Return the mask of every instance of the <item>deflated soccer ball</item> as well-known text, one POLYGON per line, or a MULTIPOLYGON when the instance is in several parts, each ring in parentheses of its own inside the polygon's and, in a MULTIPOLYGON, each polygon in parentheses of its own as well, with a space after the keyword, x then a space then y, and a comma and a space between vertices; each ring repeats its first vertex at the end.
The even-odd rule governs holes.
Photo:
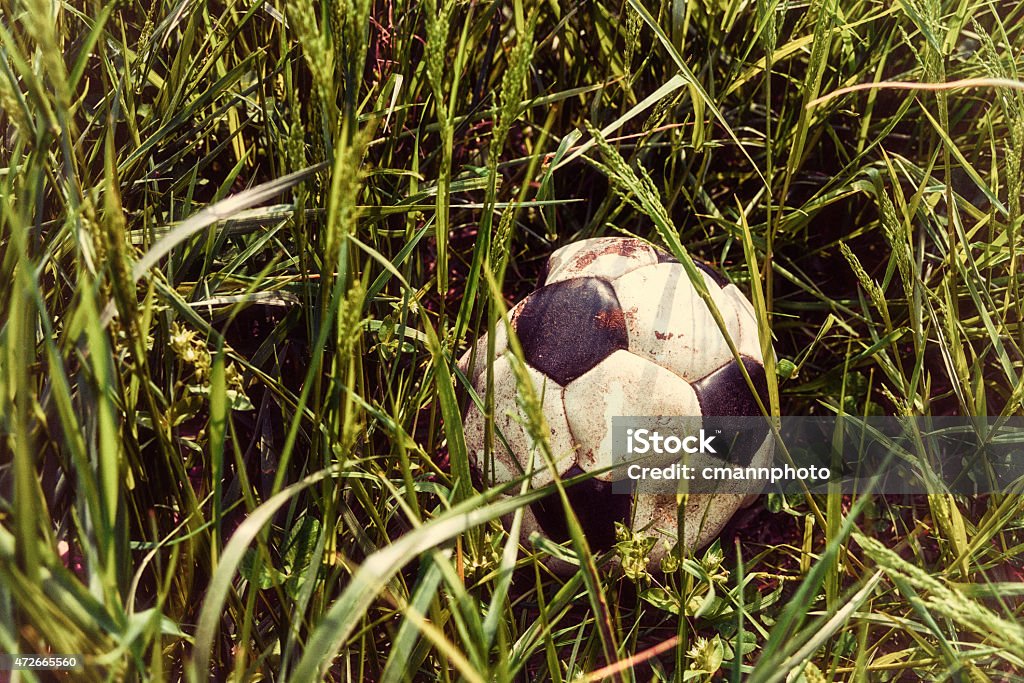
MULTIPOLYGON (((697 265, 740 357, 737 361, 709 310, 678 260, 638 239, 601 238, 579 241, 552 253, 541 286, 513 307, 509 314, 550 431, 550 444, 558 476, 565 479, 589 472, 601 472, 595 477, 566 487, 567 496, 593 550, 608 550, 616 543, 615 522, 622 523, 637 535, 657 539, 650 559, 658 561, 682 538, 682 545, 691 550, 710 542, 744 501, 743 494, 691 494, 679 525, 677 496, 663 493, 629 495, 612 491, 612 480, 623 475, 612 469, 612 417, 619 416, 754 416, 762 414, 739 365, 744 365, 764 405, 768 406, 767 385, 753 307, 736 286, 704 264, 697 265)), ((465 436, 473 473, 485 487, 521 479, 533 460, 532 488, 551 483, 555 474, 536 453, 517 401, 517 388, 505 326, 501 323, 496 329, 493 375, 494 431, 499 434, 485 463, 485 418, 472 401, 465 417, 465 436)), ((564 509, 557 495, 551 495, 524 510, 523 537, 536 530, 558 543, 569 539, 564 509)), ((481 397, 486 390, 487 338, 483 336, 459 363, 481 397)), ((745 449, 733 449, 723 464, 760 467, 771 462, 773 442, 769 434, 745 449)))

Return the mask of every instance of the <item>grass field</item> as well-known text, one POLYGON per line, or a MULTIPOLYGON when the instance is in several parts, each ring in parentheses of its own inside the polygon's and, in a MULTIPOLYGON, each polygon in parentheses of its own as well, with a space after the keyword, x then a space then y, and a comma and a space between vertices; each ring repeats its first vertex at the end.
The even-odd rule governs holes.
POLYGON ((775 415, 1023 415, 1024 114, 1024 4, 962 0, 749 0, 416 3, 405 0, 171 1, 0 0, 0 562, 0 652, 81 654, 81 680, 603 680, 642 681, 1021 680, 1024 676, 1024 501, 1021 496, 766 496, 736 516, 713 546, 631 579, 618 575, 581 540, 561 550, 508 533, 499 521, 537 496, 474 489, 461 426, 468 391, 454 361, 532 288, 553 249, 585 237, 628 234, 662 245, 674 239, 764 301, 758 312, 778 354, 771 408, 775 415), (576 554, 582 569, 569 577, 553 575, 542 560, 551 553, 576 554))

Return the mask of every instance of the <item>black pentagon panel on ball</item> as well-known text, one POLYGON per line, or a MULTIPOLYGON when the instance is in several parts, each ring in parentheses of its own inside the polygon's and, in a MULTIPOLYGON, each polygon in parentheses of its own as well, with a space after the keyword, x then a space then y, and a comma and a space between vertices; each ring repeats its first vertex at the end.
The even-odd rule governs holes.
POLYGON ((694 262, 697 267, 708 275, 720 288, 724 288, 730 284, 730 283, 721 273, 704 262, 694 258, 694 262))
MULTIPOLYGON (((723 275, 708 264, 697 258, 693 258, 694 264, 711 278, 720 288, 724 288, 731 283, 723 275)), ((659 248, 657 249, 658 259, 658 263, 679 263, 679 261, 670 253, 659 248)))
MULTIPOLYGON (((706 418, 723 417, 761 416, 762 412, 742 373, 739 362, 733 360, 692 385, 695 391, 702 413, 706 418)), ((747 466, 769 432, 767 424, 752 420, 743 422, 744 429, 738 432, 723 458, 735 464, 747 466)), ((763 404, 767 409, 769 401, 766 375, 762 363, 742 355, 742 362, 763 404)), ((730 423, 718 420, 715 424, 721 424, 726 427, 726 432, 731 432, 730 423)))
POLYGON ((658 259, 658 263, 679 263, 678 259, 677 259, 670 253, 660 248, 656 248, 658 259))
POLYGON ((550 264, 549 259, 545 259, 542 265, 541 269, 538 274, 537 283, 536 287, 540 288, 544 286, 547 280, 549 274, 550 268, 550 264))
MULTIPOLYGON (((603 551, 611 549, 615 543, 615 522, 628 525, 632 508, 632 496, 613 493, 612 483, 593 478, 565 487, 566 495, 592 550, 603 551)), ((562 543, 570 539, 564 508, 557 494, 553 493, 530 505, 530 509, 544 533, 555 542, 562 543)), ((563 480, 586 474, 577 464, 561 475, 563 480)))
POLYGON ((616 350, 627 348, 628 338, 624 316, 611 284, 597 278, 584 277, 557 282, 538 289, 524 300, 515 321, 515 327, 524 351, 526 362, 563 386, 587 372, 616 350))

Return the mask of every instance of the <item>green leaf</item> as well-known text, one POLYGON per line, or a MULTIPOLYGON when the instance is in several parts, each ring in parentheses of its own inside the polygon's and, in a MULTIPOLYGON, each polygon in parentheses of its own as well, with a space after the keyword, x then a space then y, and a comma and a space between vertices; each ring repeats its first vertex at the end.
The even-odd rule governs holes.
POLYGON ((655 587, 644 590, 640 594, 641 598, 658 609, 668 612, 675 615, 680 615, 680 602, 677 596, 662 588, 655 587))
POLYGON ((280 585, 287 579, 287 575, 278 570, 262 557, 259 549, 250 548, 244 554, 238 568, 239 574, 254 585, 263 590, 280 585))

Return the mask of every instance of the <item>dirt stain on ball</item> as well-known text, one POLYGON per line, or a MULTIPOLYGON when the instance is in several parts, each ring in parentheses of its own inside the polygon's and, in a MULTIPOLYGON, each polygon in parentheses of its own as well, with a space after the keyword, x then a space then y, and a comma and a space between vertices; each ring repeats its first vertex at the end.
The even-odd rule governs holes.
POLYGON ((624 313, 621 309, 617 309, 606 310, 598 312, 595 316, 596 325, 601 328, 607 330, 621 330, 625 331, 626 325, 624 313))
POLYGON ((577 257, 575 264, 575 269, 580 270, 590 265, 598 258, 609 255, 630 258, 645 247, 644 243, 634 240, 619 240, 614 243, 607 246, 599 250, 589 251, 577 257))

